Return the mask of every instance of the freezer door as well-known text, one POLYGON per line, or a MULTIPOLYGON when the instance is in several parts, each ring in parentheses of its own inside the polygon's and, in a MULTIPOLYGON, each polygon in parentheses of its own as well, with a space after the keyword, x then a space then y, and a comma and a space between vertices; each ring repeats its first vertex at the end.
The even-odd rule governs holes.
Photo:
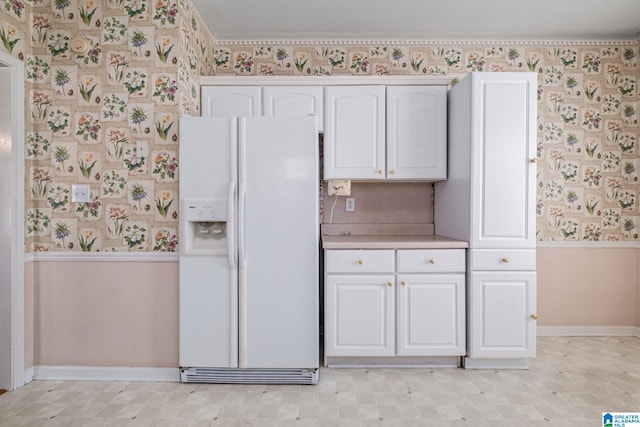
POLYGON ((318 217, 318 139, 315 117, 253 117, 239 120, 239 198, 240 318, 240 368, 317 368, 319 359, 318 304, 318 250, 319 246, 318 217))
POLYGON ((181 367, 238 367, 237 335, 237 252, 235 246, 237 151, 237 120, 228 118, 194 117, 183 117, 180 121, 180 139, 179 152, 180 170, 179 193, 182 207, 185 201, 210 200, 227 201, 227 254, 223 249, 214 254, 194 254, 185 252, 187 234, 186 227, 191 226, 184 211, 180 212, 180 227, 181 249, 179 261, 179 363, 181 367))

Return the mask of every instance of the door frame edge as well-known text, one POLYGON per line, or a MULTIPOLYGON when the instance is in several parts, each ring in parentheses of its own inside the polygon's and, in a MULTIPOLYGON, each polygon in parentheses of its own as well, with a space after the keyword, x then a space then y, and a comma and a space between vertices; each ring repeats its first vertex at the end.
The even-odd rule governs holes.
POLYGON ((24 62, 4 52, 0 52, 0 63, 10 68, 11 80, 11 111, 15 113, 11 117, 11 158, 12 162, 11 175, 13 180, 11 198, 11 254, 11 336, 12 357, 11 364, 11 389, 14 390, 22 386, 31 379, 25 378, 25 282, 24 267, 25 258, 24 247, 24 210, 25 206, 24 187, 24 177, 25 103, 24 62))

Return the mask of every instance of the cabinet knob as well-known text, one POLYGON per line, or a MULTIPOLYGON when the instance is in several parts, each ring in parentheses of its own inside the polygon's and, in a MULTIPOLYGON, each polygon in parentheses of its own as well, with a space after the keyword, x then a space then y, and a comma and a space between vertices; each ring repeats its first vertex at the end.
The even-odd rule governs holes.
POLYGON ((394 286, 393 285, 393 283, 391 282, 387 282, 387 285, 390 287, 394 286))
POLYGON ((430 264, 435 264, 436 262, 436 260, 434 259, 429 259, 427 262, 430 264))
POLYGON ((381 169, 380 169, 376 172, 379 174, 383 174, 384 171, 381 169))
POLYGON ((533 164, 537 163, 537 158, 532 158, 531 160, 530 158, 530 163, 534 163, 533 164))
POLYGON ((505 257, 501 259, 501 262, 504 263, 509 263, 509 259, 506 257, 505 257))
POLYGON ((531 319, 536 320, 538 319, 538 316, 535 314, 531 314, 530 317, 531 319))
POLYGON ((363 265, 364 263, 364 261, 363 260, 359 260, 356 262, 360 265, 363 265))
POLYGON ((395 174, 395 170, 391 170, 390 173, 391 174, 395 174))
POLYGON ((401 281, 401 285, 404 286, 406 286, 406 282, 405 281, 401 281))

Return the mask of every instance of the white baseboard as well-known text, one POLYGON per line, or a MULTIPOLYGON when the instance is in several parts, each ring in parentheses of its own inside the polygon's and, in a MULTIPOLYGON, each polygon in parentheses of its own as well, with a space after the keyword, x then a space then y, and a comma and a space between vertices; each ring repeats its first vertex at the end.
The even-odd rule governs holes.
POLYGON ((32 366, 33 367, 26 368, 24 372, 24 384, 27 384, 34 380, 34 367, 32 366))
POLYGON ((632 326, 537 326, 537 336, 631 336, 640 337, 640 328, 632 326))
POLYGON ((41 365, 33 367, 33 374, 32 378, 36 380, 81 380, 104 381, 142 381, 157 382, 161 381, 172 382, 180 382, 180 373, 179 368, 126 367, 106 367, 84 366, 51 366, 41 365))
POLYGON ((529 369, 529 359, 511 359, 507 358, 503 359, 476 359, 469 357, 463 357, 463 367, 466 369, 505 369, 516 370, 518 369, 525 370, 529 369))

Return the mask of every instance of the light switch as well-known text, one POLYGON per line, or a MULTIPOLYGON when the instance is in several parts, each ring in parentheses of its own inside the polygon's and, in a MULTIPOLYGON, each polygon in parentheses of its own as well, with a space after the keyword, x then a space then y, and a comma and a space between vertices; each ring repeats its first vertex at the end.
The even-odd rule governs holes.
POLYGON ((71 189, 72 190, 71 201, 81 203, 86 203, 90 201, 90 185, 86 184, 72 184, 71 189))

